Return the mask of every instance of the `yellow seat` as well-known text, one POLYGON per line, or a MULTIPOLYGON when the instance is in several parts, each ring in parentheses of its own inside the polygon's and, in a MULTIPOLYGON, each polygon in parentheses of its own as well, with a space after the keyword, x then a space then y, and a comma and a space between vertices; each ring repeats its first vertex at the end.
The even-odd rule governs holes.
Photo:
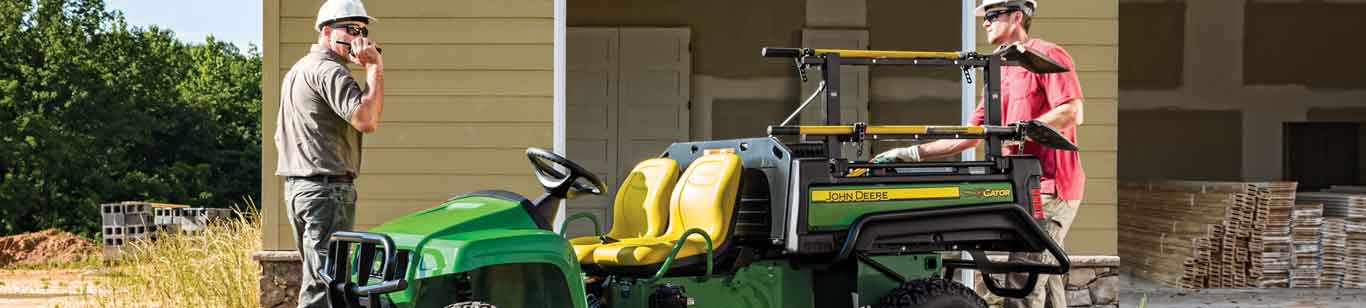
MULTIPOLYGON (((628 240, 636 238, 659 236, 667 226, 668 198, 679 176, 678 164, 674 159, 657 158, 643 161, 635 166, 620 186, 614 201, 612 226, 609 232, 603 235, 610 241, 628 240)), ((604 244, 599 236, 585 236, 571 239, 570 242, 581 264, 592 263, 593 250, 604 244)))
MULTIPOLYGON (((688 167, 671 196, 669 209, 670 221, 664 234, 656 237, 635 239, 602 245, 593 251, 593 261, 604 268, 646 266, 663 262, 679 239, 687 230, 696 228, 705 232, 712 240, 715 247, 723 247, 728 236, 731 221, 734 210, 741 170, 739 157, 732 153, 723 152, 701 156, 688 167)), ((706 242, 701 236, 691 235, 686 240, 674 260, 706 254, 706 242)), ((689 262, 675 264, 684 266, 689 262)))

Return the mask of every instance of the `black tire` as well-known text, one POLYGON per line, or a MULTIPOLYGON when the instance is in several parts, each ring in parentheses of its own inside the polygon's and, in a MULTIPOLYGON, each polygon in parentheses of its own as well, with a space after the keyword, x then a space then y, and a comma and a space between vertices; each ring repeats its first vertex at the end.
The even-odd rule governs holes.
POLYGON ((494 305, 486 303, 474 301, 468 302, 462 302, 449 305, 444 308, 497 308, 494 305))
POLYGON ((878 307, 883 308, 908 308, 912 307, 923 308, 988 308, 987 303, 973 291, 965 286, 956 282, 939 278, 929 278, 909 281, 894 289, 883 296, 878 307))

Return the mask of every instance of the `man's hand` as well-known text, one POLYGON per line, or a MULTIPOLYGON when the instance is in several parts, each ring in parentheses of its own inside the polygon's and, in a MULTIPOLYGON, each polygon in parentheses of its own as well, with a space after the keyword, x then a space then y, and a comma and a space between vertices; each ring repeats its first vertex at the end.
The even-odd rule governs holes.
POLYGON ((366 87, 362 96, 362 101, 350 118, 350 122, 355 129, 363 133, 371 133, 377 130, 383 108, 384 83, 383 78, 383 62, 375 42, 364 37, 352 39, 349 57, 352 62, 364 66, 366 73, 366 87))
MULTIPOLYGON (((1008 147, 1021 147, 1027 142, 1034 142, 1030 137, 1025 135, 1022 140, 1007 140, 1003 141, 1003 146, 1008 147)), ((1034 124, 1031 122, 1037 122, 1037 120, 1024 120, 1006 125, 1012 127, 1017 127, 1017 129, 1023 129, 1024 126, 1034 124)), ((1038 125, 1042 125, 1040 122, 1038 125)))
POLYGON ((917 162, 921 161, 920 153, 918 146, 908 146, 910 147, 896 148, 892 149, 879 154, 870 162, 875 163, 887 163, 900 161, 905 162, 917 162))
POLYGON ((1041 120, 1028 120, 1010 124, 1010 126, 1018 129, 1025 140, 1047 147, 1061 150, 1074 151, 1078 151, 1076 144, 1041 120))
POLYGON ((382 64, 382 59, 375 42, 365 37, 358 37, 350 42, 351 46, 350 45, 351 52, 350 57, 352 62, 356 63, 363 66, 368 66, 374 64, 382 64))

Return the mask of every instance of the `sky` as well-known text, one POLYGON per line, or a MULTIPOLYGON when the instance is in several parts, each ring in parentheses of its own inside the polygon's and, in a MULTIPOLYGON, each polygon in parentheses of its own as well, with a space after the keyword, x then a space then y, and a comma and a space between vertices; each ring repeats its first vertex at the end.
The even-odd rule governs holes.
POLYGON ((220 40, 231 42, 244 52, 249 44, 261 45, 262 35, 262 1, 258 0, 106 0, 106 9, 122 11, 129 25, 144 28, 153 25, 174 31, 179 39, 186 42, 203 42, 207 36, 211 35, 220 40))

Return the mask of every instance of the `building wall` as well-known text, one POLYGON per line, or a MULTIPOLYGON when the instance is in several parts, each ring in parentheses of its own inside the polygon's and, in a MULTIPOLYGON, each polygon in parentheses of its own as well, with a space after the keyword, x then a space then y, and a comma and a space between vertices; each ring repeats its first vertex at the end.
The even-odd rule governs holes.
MULTIPOLYGON (((955 68, 941 67, 877 66, 870 69, 869 123, 883 125, 930 124, 937 125, 956 125, 960 123, 961 95, 961 71, 955 68)), ((947 51, 961 49, 961 1, 925 1, 869 0, 867 13, 870 36, 870 49, 883 50, 947 51)), ((912 142, 878 142, 873 145, 872 152, 877 153, 896 147, 909 146, 912 142)))
MULTIPOLYGON (((1072 55, 1084 94, 1083 123, 1078 129, 1077 136, 1082 166, 1087 176, 1084 199, 1064 244, 1070 254, 1117 255, 1117 175, 1119 118, 1117 112, 1119 104, 1118 85, 1119 61, 1119 8, 1117 0, 1054 0, 1041 2, 1030 31, 1031 37, 1044 39, 1058 44, 1072 55)), ((988 52, 995 48, 985 41, 985 33, 978 27, 978 52, 988 52)))
MULTIPOLYGON (((386 48, 386 112, 379 132, 366 136, 365 160, 359 181, 358 229, 366 229, 393 217, 432 205, 460 192, 501 187, 531 196, 539 193, 521 155, 523 147, 551 145, 552 1, 526 0, 492 2, 423 0, 400 3, 372 2, 366 7, 381 20, 372 26, 372 36, 386 48)), ((896 1, 871 0, 859 5, 827 0, 735 2, 731 1, 622 1, 569 1, 568 26, 685 26, 692 29, 694 64, 691 136, 696 140, 756 135, 765 126, 779 121, 798 104, 799 85, 788 64, 757 57, 760 46, 797 46, 802 28, 868 29, 871 47, 881 49, 957 49, 957 4, 910 7, 896 1)), ((1117 6, 1115 1, 1050 0, 1035 22, 1032 34, 1062 44, 1075 58, 1086 95, 1086 123, 1079 131, 1084 166, 1089 176, 1085 202, 1067 244, 1075 254, 1114 254, 1117 105, 1117 6)), ((955 123, 957 118, 957 73, 874 70, 869 104, 874 123, 955 123)), ((263 136, 273 136, 281 76, 317 37, 311 28, 318 2, 268 0, 265 5, 263 84, 263 136)), ((281 206, 281 181, 273 175, 276 152, 269 137, 263 143, 263 191, 267 249, 292 249, 293 243, 281 206)), ((992 49, 986 42, 979 40, 979 51, 992 49)))
MULTIPOLYGON (((372 36, 385 51, 385 110, 378 132, 364 136, 364 160, 357 183, 358 193, 356 229, 364 230, 393 218, 438 204, 456 194, 484 189, 505 189, 533 197, 541 193, 524 157, 526 146, 552 147, 552 100, 553 0, 514 0, 492 1, 468 0, 416 0, 412 1, 366 1, 367 10, 380 21, 370 26, 372 36)), ((277 154, 273 142, 282 76, 318 37, 312 27, 320 1, 265 0, 264 8, 262 136, 262 207, 265 218, 264 249, 287 250, 295 247, 288 222, 282 208, 282 180, 274 175, 277 154)), ((357 69, 352 72, 363 83, 365 71, 357 69)))
POLYGON ((1304 121, 1363 121, 1351 117, 1351 111, 1366 107, 1366 88, 1361 82, 1366 63, 1330 56, 1366 47, 1347 33, 1358 30, 1361 19, 1351 14, 1366 8, 1366 1, 1224 0, 1193 1, 1177 0, 1121 0, 1121 38, 1124 42, 1123 67, 1147 67, 1151 69, 1121 70, 1121 118, 1125 118, 1122 148, 1170 146, 1170 156, 1142 155, 1121 160, 1122 178, 1186 178, 1193 174, 1218 175, 1221 179, 1256 181, 1281 180, 1283 160, 1282 123, 1304 121), (1220 148, 1236 143, 1240 149, 1238 172, 1230 177, 1225 169, 1228 157, 1225 151, 1210 152, 1197 144, 1220 148), (1214 126, 1211 121, 1188 115, 1210 111, 1240 114, 1241 121, 1214 126), (1149 131, 1155 127, 1180 127, 1181 134, 1176 136, 1149 131), (1130 116, 1150 113, 1168 114, 1172 117, 1130 116), (1179 24, 1159 20, 1182 15, 1179 24), (1181 138, 1186 147, 1173 146, 1170 139, 1181 138), (1209 164, 1192 164, 1185 161, 1213 161, 1209 164))
POLYGON ((799 43, 806 10, 805 1, 762 0, 753 1, 698 0, 694 1, 644 0, 637 1, 577 0, 568 2, 568 27, 688 27, 692 34, 692 92, 690 134, 693 139, 713 139, 761 135, 767 125, 776 124, 795 107, 798 85, 789 62, 759 57, 761 47, 793 46, 799 43), (722 121, 730 114, 751 114, 745 121, 722 121))
MULTIPOLYGON (((673 1, 614 1, 590 0, 569 2, 569 26, 597 26, 688 27, 692 29, 694 62, 691 136, 695 139, 718 139, 762 135, 764 127, 779 122, 801 102, 800 88, 789 63, 758 57, 758 49, 767 46, 795 46, 801 42, 801 29, 853 29, 869 31, 869 48, 900 50, 953 50, 958 48, 959 6, 957 2, 912 3, 904 1, 879 0, 855 1, 814 0, 802 1, 754 1, 744 2, 703 0, 680 3, 673 1)), ((1048 0, 1034 24, 1033 35, 1062 44, 1075 57, 1086 96, 1086 124, 1079 130, 1084 166, 1088 173, 1086 200, 1067 243, 1073 253, 1115 255, 1117 134, 1118 9, 1116 0, 1048 0)), ((915 123, 958 124, 959 95, 958 72, 877 67, 870 72, 870 122, 881 124, 902 124, 915 123)), ((992 49, 979 31, 979 50, 988 51, 992 49)))

